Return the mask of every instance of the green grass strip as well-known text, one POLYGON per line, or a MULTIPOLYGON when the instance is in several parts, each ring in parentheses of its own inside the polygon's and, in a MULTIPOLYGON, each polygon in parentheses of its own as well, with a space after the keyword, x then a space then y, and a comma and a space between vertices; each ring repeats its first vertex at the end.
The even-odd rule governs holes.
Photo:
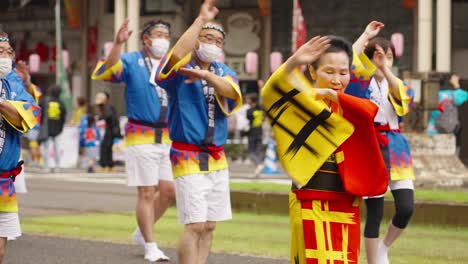
MULTIPOLYGON (((219 223, 215 232, 213 246, 213 251, 246 254, 280 258, 289 258, 289 218, 285 216, 259 215, 244 213, 234 213, 234 219, 230 221, 219 223)), ((468 252, 465 247, 468 240, 468 228, 462 228, 414 225, 410 224, 409 228, 390 250, 390 259, 392 264, 409 263, 417 264, 456 263, 468 263, 468 252)), ((22 218, 22 228, 25 233, 53 235, 65 237, 131 243, 130 236, 136 225, 135 215, 131 214, 88 214, 82 215, 22 218)), ((176 210, 171 207, 166 214, 155 227, 155 238, 162 247, 176 247, 183 227, 177 223, 176 210)), ((362 263, 365 263, 363 247, 361 253, 362 263)), ((386 225, 382 225, 382 232, 386 229, 386 225)))
MULTIPOLYGON (((455 190, 425 189, 415 189, 415 201, 428 201, 443 202, 464 203, 468 203, 468 191, 455 190)), ((290 185, 286 184, 270 183, 248 182, 230 182, 231 190, 247 191, 264 192, 284 193, 288 193, 290 189, 290 185)), ((392 199, 392 196, 390 192, 386 193, 386 198, 392 199)))

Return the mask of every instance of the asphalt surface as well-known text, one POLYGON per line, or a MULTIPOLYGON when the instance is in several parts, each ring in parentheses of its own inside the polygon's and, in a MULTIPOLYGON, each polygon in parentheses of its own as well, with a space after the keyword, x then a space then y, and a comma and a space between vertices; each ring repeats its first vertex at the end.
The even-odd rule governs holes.
MULTIPOLYGON (((134 210, 136 193, 134 188, 129 188, 122 184, 108 183, 121 176, 114 174, 94 174, 94 175, 75 173, 39 174, 29 173, 27 179, 28 194, 18 194, 20 210, 20 217, 27 217, 75 214, 98 212, 107 213, 130 212, 134 210)), ((4 263, 11 264, 31 264, 96 263, 150 263, 143 259, 143 251, 141 247, 131 244, 121 244, 99 241, 93 241, 25 234, 16 241, 10 241, 7 246, 7 253, 4 263)), ((236 264, 241 263, 262 264, 270 263, 275 264, 288 263, 288 260, 283 260, 227 254, 212 254, 209 259, 208 263, 236 264)), ((172 260, 170 263, 176 263, 175 249, 163 249, 172 260)))
MULTIPOLYGON (((31 235, 23 235, 19 240, 10 242, 7 246, 7 254, 4 263, 7 264, 105 264, 135 264, 150 263, 143 259, 143 251, 139 246, 133 245, 94 241, 67 239, 62 238, 31 235)), ((228 264, 238 264, 242 263, 253 264, 285 264, 290 263, 286 260, 282 260, 223 254, 211 254, 207 263, 213 264, 217 263, 228 264)), ((174 249, 163 248, 164 252, 171 258, 171 261, 161 263, 177 263, 174 249)))

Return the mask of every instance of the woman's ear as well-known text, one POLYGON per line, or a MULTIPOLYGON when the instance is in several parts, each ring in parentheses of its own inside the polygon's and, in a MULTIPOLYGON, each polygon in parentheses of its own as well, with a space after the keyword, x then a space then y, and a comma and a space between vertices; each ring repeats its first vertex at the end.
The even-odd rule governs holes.
POLYGON ((308 67, 308 69, 310 76, 313 81, 316 81, 317 77, 317 75, 315 69, 312 65, 309 64, 307 67, 308 67))

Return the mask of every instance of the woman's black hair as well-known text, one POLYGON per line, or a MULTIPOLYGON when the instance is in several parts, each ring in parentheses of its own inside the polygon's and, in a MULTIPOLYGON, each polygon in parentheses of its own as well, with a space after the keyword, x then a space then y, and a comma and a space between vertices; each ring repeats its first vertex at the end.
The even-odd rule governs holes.
POLYGON ((376 50, 376 45, 377 45, 381 46, 384 51, 384 52, 388 52, 389 48, 392 52, 392 53, 394 61, 396 57, 395 48, 391 41, 381 37, 377 37, 370 40, 365 49, 364 52, 369 59, 372 59, 376 50))
MULTIPOLYGON (((330 47, 321 55, 328 53, 332 53, 345 52, 349 59, 349 66, 350 68, 352 63, 353 53, 352 44, 346 39, 342 37, 333 35, 328 35, 330 36, 326 36, 330 39, 330 47)), ((308 68, 306 68, 304 72, 304 74, 309 81, 313 81, 308 68)), ((319 59, 311 64, 311 66, 315 69, 317 69, 320 63, 320 57, 319 59)))

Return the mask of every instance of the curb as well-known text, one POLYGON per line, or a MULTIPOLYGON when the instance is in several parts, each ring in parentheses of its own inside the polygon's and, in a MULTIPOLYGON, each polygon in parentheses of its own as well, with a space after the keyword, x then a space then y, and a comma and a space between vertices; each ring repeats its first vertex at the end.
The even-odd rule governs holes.
MULTIPOLYGON (((415 201, 415 207, 414 214, 411 220, 412 223, 422 224, 445 225, 464 227, 468 227, 468 204, 429 202, 415 201)), ((248 192, 250 191, 231 191, 231 202, 232 208, 241 211, 262 214, 267 214, 288 215, 288 194, 278 193, 248 192)), ((388 220, 393 217, 394 211, 394 201, 386 199, 384 204, 384 218, 388 220)), ((365 206, 361 205, 361 219, 365 219, 365 206)))

